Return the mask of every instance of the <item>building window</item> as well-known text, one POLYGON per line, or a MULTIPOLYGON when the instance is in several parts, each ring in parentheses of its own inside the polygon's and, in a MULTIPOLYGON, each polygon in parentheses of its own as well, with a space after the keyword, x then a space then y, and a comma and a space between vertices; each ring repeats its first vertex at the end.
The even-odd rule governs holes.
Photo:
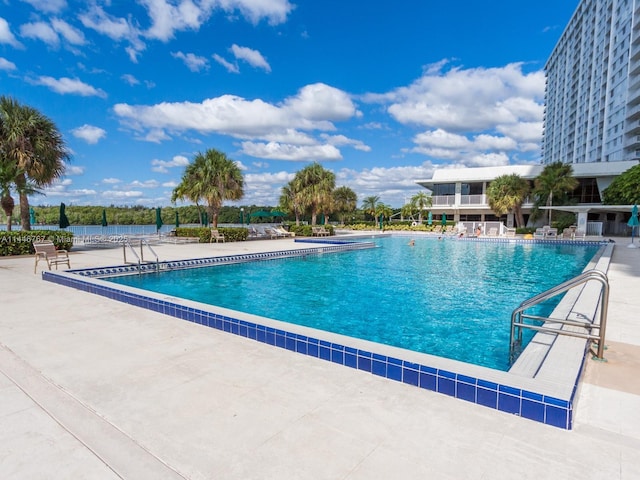
POLYGON ((477 183, 461 183, 461 195, 481 195, 483 192, 483 182, 477 183))
POLYGON ((433 187, 433 194, 434 196, 438 196, 455 195, 455 183, 451 183, 447 184, 435 184, 433 187))

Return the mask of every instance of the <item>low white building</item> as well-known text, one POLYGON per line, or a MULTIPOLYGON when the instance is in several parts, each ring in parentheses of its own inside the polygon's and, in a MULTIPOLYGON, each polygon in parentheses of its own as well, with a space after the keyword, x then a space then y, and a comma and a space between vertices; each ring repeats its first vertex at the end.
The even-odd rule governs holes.
MULTIPOLYGON (((508 214, 498 218, 489 206, 486 193, 489 183, 499 176, 515 174, 531 182, 542 172, 544 165, 511 165, 507 166, 471 168, 443 168, 435 170, 433 178, 425 180, 417 180, 416 183, 431 191, 433 204, 431 210, 434 220, 439 220, 444 213, 446 218, 455 222, 500 222, 509 227, 514 227, 514 214, 508 214)), ((602 193, 618 175, 639 163, 636 159, 631 161, 601 162, 573 164, 573 175, 579 182, 579 186, 571 196, 577 201, 575 206, 554 208, 558 210, 570 211, 576 214, 576 224, 579 230, 590 235, 606 234, 617 235, 626 233, 626 223, 623 218, 630 212, 631 207, 623 206, 607 206, 602 204, 602 193)), ((533 201, 528 198, 522 206, 523 213, 527 221, 533 207, 533 201)), ((542 217, 539 222, 545 222, 542 217)))

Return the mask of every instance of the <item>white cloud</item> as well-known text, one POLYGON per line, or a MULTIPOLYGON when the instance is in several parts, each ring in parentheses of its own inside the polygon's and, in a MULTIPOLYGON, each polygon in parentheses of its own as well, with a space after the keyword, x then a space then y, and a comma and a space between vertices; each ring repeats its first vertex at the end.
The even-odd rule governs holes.
POLYGON ((121 199, 138 198, 144 196, 143 192, 139 191, 131 190, 122 191, 114 190, 109 190, 102 192, 102 197, 109 199, 121 199))
POLYGON ((509 158, 506 154, 502 153, 487 153, 485 154, 478 154, 465 159, 464 165, 468 167, 479 167, 500 166, 509 165, 509 158))
POLYGON ((40 40, 51 46, 57 46, 59 43, 59 39, 58 35, 50 25, 44 22, 35 22, 33 23, 23 24, 20 28, 20 33, 22 37, 40 40))
POLYGON ((76 128, 71 131, 73 135, 77 138, 83 139, 90 144, 95 144, 101 139, 106 137, 106 131, 98 127, 86 124, 82 126, 77 128, 76 128))
POLYGON ((322 134, 319 136, 332 145, 339 146, 347 145, 351 146, 357 150, 367 152, 371 151, 371 147, 370 147, 359 140, 349 138, 343 135, 332 135, 322 134))
POLYGON ((69 44, 76 45, 84 45, 86 42, 83 32, 76 28, 72 26, 63 20, 57 19, 52 19, 51 24, 54 30, 66 40, 69 44))
POLYGON ((508 154, 515 155, 519 152, 532 152, 539 148, 542 137, 543 104, 545 80, 544 71, 537 71, 526 74, 522 71, 522 64, 516 63, 497 68, 448 68, 450 61, 444 60, 425 67, 422 76, 410 85, 382 94, 367 94, 362 97, 365 102, 386 104, 388 113, 400 124, 426 126, 428 130, 413 137, 414 147, 403 150, 432 157, 472 165, 501 165, 508 154))
POLYGON ((180 51, 178 52, 172 52, 171 55, 175 58, 182 60, 188 68, 190 70, 193 72, 198 72, 201 70, 208 68, 208 61, 206 58, 198 56, 192 53, 185 54, 180 51))
POLYGON ((215 54, 212 56, 214 60, 225 68, 228 72, 233 73, 239 73, 239 68, 237 64, 233 64, 229 62, 219 55, 215 54))
POLYGON ((160 185, 158 181, 154 180, 147 180, 143 182, 136 180, 129 185, 129 187, 148 188, 156 188, 160 185))
POLYGON ((32 82, 38 85, 43 85, 48 87, 55 92, 61 94, 74 94, 82 96, 96 96, 106 98, 106 94, 103 90, 95 88, 77 79, 72 79, 65 77, 58 79, 47 76, 42 76, 32 82))
POLYGON ((242 142, 242 152, 248 155, 259 158, 272 159, 290 161, 306 161, 315 160, 319 161, 336 160, 342 159, 340 151, 332 145, 321 145, 301 146, 282 144, 274 142, 264 143, 242 142))
POLYGON ((236 59, 244 60, 252 66, 258 68, 264 69, 267 72, 271 72, 271 68, 266 60, 259 51, 251 49, 247 47, 243 47, 233 44, 230 49, 236 59))
POLYGON ((12 71, 17 69, 16 65, 12 62, 2 57, 0 57, 0 70, 12 71))
POLYGON ((86 28, 90 28, 101 34, 105 35, 115 41, 127 41, 130 45, 124 49, 129 56, 132 62, 137 63, 137 57, 146 47, 144 43, 140 40, 141 32, 133 23, 132 19, 119 18, 108 14, 99 6, 93 3, 85 13, 80 14, 78 18, 86 28))
POLYGON ((171 161, 165 161, 157 159, 151 161, 152 166, 152 171, 163 173, 168 173, 170 168, 180 167, 184 167, 189 164, 189 160, 185 157, 181 155, 175 155, 171 161))
POLYGON ((346 93, 324 84, 316 84, 303 87, 295 96, 287 98, 279 105, 267 103, 259 99, 251 100, 231 95, 207 99, 200 103, 185 102, 177 103, 166 102, 150 106, 139 106, 124 104, 115 104, 114 111, 123 124, 141 132, 148 131, 156 139, 164 139, 163 132, 193 130, 203 133, 216 133, 230 135, 237 138, 250 139, 273 140, 269 136, 291 136, 294 131, 330 131, 335 129, 333 121, 347 120, 358 114, 354 104, 346 93))
POLYGON ((106 178, 102 180, 102 183, 109 184, 117 184, 123 182, 119 179, 115 178, 106 178))
POLYGON ((366 95, 365 100, 389 103, 388 112, 399 122, 405 124, 414 124, 456 132, 489 130, 501 125, 512 124, 522 121, 528 122, 542 119, 545 78, 542 70, 524 75, 521 64, 510 64, 500 68, 483 68, 467 69, 453 68, 447 71, 430 69, 410 86, 401 88, 383 95, 366 95))
POLYGON ((294 111, 304 118, 315 120, 315 119, 330 120, 346 120, 358 114, 350 97, 346 92, 322 83, 317 83, 303 87, 296 96, 286 99, 284 103, 287 107, 294 111))
POLYGON ((254 25, 264 19, 273 26, 284 22, 294 7, 288 0, 202 0, 198 2, 190 0, 142 0, 138 2, 146 11, 148 19, 130 16, 126 18, 118 17, 110 14, 104 9, 111 7, 111 2, 105 2, 104 8, 96 3, 91 4, 79 17, 84 26, 92 29, 116 41, 125 41, 130 44, 124 49, 132 62, 137 63, 139 56, 146 46, 142 39, 157 40, 167 42, 175 36, 176 32, 185 31, 197 31, 219 9, 231 15, 238 12, 254 25), (148 28, 142 26, 148 23, 148 28))
POLYGON ((85 167, 70 165, 66 164, 65 167, 65 175, 80 175, 84 174, 85 170, 85 167))
POLYGON ((207 17, 211 8, 206 6, 204 10, 190 1, 182 1, 175 5, 171 5, 165 0, 144 0, 140 2, 147 8, 147 12, 151 20, 151 27, 145 32, 145 36, 149 38, 158 39, 165 42, 173 38, 175 31, 190 30, 197 30, 207 17))
POLYGON ((132 86, 136 85, 140 83, 133 75, 129 74, 123 74, 120 78, 131 86, 132 86))
POLYGON ((68 6, 66 0, 22 0, 22 1, 31 5, 35 9, 44 13, 57 13, 63 10, 68 6))
POLYGON ((2 43, 10 45, 17 48, 21 48, 22 44, 17 40, 11 31, 9 24, 4 18, 0 17, 0 44, 2 43))

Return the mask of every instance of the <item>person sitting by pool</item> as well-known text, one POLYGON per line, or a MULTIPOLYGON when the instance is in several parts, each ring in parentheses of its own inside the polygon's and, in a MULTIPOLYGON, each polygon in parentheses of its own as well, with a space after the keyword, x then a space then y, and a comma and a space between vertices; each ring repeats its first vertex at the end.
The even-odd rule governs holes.
POLYGON ((480 225, 478 225, 476 229, 476 236, 480 236, 482 234, 482 230, 480 225))

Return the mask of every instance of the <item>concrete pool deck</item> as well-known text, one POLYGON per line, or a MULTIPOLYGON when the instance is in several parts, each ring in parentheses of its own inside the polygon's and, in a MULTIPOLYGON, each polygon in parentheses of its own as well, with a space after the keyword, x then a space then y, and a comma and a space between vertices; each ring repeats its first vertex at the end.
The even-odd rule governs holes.
MULTIPOLYGON (((273 347, 101 297, 42 281, 33 271, 33 257, 0 258, 0 289, 3 298, 0 326, 0 472, 1 478, 122 478, 325 479, 420 478, 456 479, 535 478, 592 478, 623 479, 640 478, 640 249, 626 249, 627 240, 617 238, 609 273, 611 287, 606 363, 589 361, 580 392, 573 431, 565 431, 463 401, 273 347)), ((291 240, 266 240, 257 242, 153 246, 162 260, 297 248, 291 240)), ((72 268, 122 264, 121 249, 82 250, 71 254, 72 268)))

